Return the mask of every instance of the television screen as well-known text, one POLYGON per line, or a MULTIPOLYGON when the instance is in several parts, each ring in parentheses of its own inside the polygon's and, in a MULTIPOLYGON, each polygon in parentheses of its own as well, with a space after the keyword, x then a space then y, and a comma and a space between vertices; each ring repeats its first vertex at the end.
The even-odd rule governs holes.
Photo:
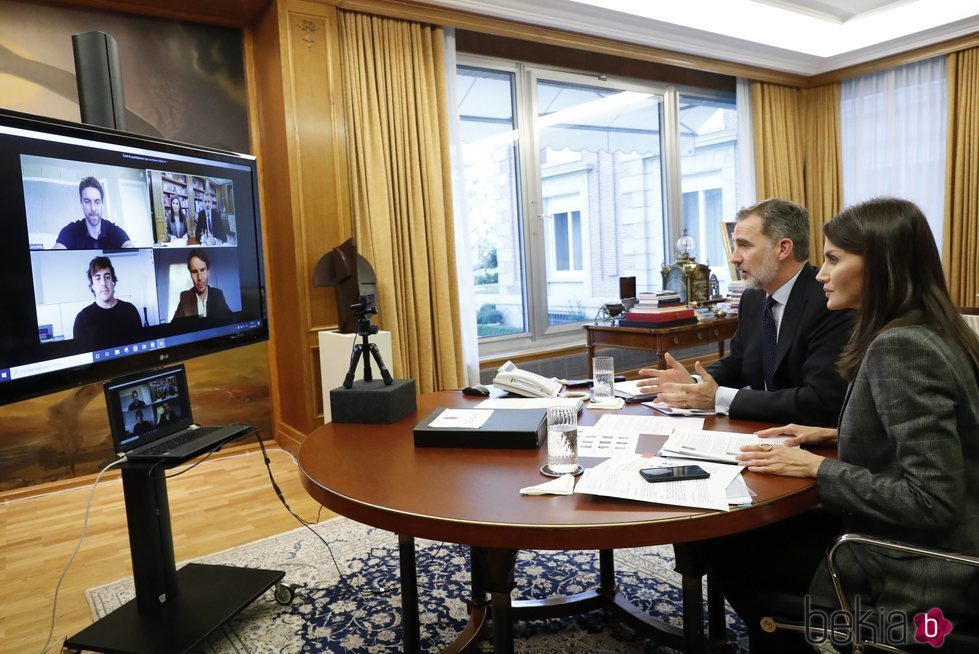
POLYGON ((180 359, 267 339, 268 333, 255 157, 0 110, 0 194, 4 198, 3 237, 0 241, 0 279, 5 290, 4 318, 0 323, 0 405, 180 359))

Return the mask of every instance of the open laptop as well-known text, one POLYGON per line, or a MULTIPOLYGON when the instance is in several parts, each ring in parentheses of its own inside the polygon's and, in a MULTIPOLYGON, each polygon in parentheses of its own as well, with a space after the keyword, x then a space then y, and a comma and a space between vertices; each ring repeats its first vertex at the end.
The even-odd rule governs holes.
POLYGON ((155 370, 112 380, 103 385, 115 452, 119 455, 125 454, 128 460, 180 460, 218 447, 224 442, 250 432, 253 428, 248 425, 234 424, 218 427, 200 427, 193 422, 184 365, 155 370))

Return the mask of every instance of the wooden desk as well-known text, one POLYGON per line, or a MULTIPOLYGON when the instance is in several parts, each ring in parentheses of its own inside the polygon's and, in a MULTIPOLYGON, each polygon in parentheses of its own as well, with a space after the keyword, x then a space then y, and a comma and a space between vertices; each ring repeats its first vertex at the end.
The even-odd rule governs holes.
POLYGON ((724 342, 733 336, 738 326, 738 317, 726 317, 701 322, 691 325, 660 329, 625 327, 602 325, 583 325, 586 332, 586 345, 590 370, 596 346, 603 346, 642 349, 653 351, 657 354, 657 367, 662 369, 666 367, 663 354, 676 349, 717 342, 719 357, 724 357, 724 342))
MULTIPOLYGON (((513 652, 511 620, 547 617, 603 608, 667 645, 690 652, 705 651, 700 577, 684 578, 684 630, 639 613, 616 592, 612 549, 694 541, 735 533, 783 520, 817 505, 815 481, 744 473, 745 481, 756 494, 753 506, 720 512, 627 501, 587 495, 553 496, 521 496, 518 489, 546 481, 537 470, 546 460, 546 446, 534 451, 439 448, 414 448, 411 428, 437 407, 472 407, 481 400, 450 391, 420 396, 417 412, 392 425, 324 424, 308 436, 297 454, 303 486, 312 497, 338 514, 398 534, 402 587, 405 652, 418 652, 419 631, 413 537, 471 545, 473 553, 473 608, 469 624, 448 652, 459 652, 481 633, 491 612, 496 652, 513 652), (601 588, 570 598, 511 602, 514 562, 519 549, 600 549, 601 588)), ((706 428, 748 433, 766 425, 718 416, 706 420, 706 428)), ((711 634, 716 636, 724 630, 723 600, 709 595, 711 634)), ((582 412, 579 424, 595 424, 602 412, 582 412)), ((642 436, 638 451, 654 451, 653 437, 642 436)), ((624 413, 651 414, 651 408, 627 404, 624 413)), ((586 466, 599 460, 583 459, 586 466)))

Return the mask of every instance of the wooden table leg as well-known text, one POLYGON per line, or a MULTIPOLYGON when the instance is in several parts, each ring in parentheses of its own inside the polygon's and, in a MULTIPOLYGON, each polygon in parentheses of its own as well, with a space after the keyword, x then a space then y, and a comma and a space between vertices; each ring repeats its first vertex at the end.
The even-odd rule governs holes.
POLYGON ((684 642, 683 651, 687 654, 705 652, 705 641, 703 629, 704 613, 703 615, 702 577, 698 575, 689 575, 683 574, 682 579, 683 626, 683 636, 684 642))
POLYGON ((517 550, 511 549, 473 547, 473 568, 479 567, 481 571, 481 578, 491 598, 492 621, 494 635, 494 651, 498 654, 513 654, 513 639, 511 605, 511 593, 515 585, 514 572, 517 550))
POLYGON ((415 550, 414 537, 398 534, 401 583, 403 642, 403 651, 407 654, 420 654, 420 628, 415 550))
POLYGON ((718 651, 727 652, 733 651, 733 645, 728 639, 725 609, 725 601, 722 589, 716 581, 712 582, 711 576, 708 572, 707 579, 708 634, 710 651, 714 652, 718 651))

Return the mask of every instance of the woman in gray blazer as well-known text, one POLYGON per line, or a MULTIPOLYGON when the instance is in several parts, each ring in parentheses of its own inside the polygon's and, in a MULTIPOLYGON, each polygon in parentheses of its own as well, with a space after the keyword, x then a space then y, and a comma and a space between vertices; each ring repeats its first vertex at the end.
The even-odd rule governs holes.
MULTIPOLYGON (((855 309, 855 328, 838 364, 841 373, 850 383, 837 430, 789 425, 759 432, 763 436, 790 434, 788 445, 838 444, 838 459, 825 458, 800 448, 767 444, 746 447, 738 459, 753 472, 816 478, 823 510, 841 516, 844 529, 929 547, 979 555, 979 341, 963 321, 948 294, 938 252, 926 220, 917 206, 901 199, 879 198, 847 208, 824 226, 824 262, 816 278, 823 283, 830 310, 855 309)), ((953 620, 979 617, 979 580, 974 569, 908 555, 846 548, 838 561, 847 589, 860 598, 861 610, 873 609, 872 620, 903 618, 905 628, 890 630, 890 638, 900 635, 914 643, 913 617, 936 607, 953 620)), ((752 632, 752 651, 811 651, 800 638, 780 632, 771 637, 760 632, 757 621, 766 614, 805 620, 803 590, 780 587, 777 575, 769 588, 758 589, 752 582, 756 571, 751 558, 729 565, 720 559, 713 568, 733 607, 742 615, 752 632), (785 592, 798 594, 798 602, 786 603, 785 592), (778 605, 765 602, 776 596, 778 605)), ((832 610, 839 608, 823 559, 800 554, 795 566, 810 571, 809 603, 832 610)), ((763 564, 766 550, 775 549, 787 554, 825 550, 826 543, 801 542, 790 533, 780 533, 778 542, 753 540, 763 564)), ((742 546, 752 538, 752 532, 740 536, 742 546)))

